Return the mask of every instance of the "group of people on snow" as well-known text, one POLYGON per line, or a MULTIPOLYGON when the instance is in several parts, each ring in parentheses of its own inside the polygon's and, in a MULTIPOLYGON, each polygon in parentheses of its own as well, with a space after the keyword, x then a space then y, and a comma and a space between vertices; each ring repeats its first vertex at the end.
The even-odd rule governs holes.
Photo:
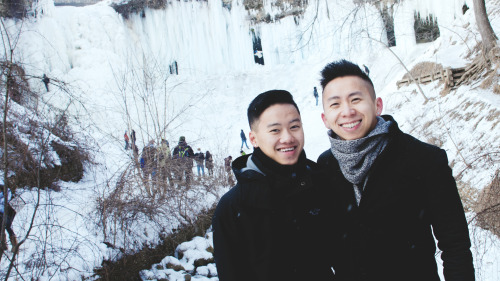
MULTIPOLYGON (((281 280, 295 281, 304 280, 405 281, 440 280, 436 259, 436 244, 441 252, 444 278, 448 281, 475 281, 467 222, 454 178, 445 151, 437 147, 420 141, 401 131, 395 119, 389 115, 382 115, 383 104, 381 98, 377 97, 366 66, 364 71, 357 65, 344 59, 327 64, 321 72, 321 79, 323 111, 321 118, 328 131, 329 146, 319 157, 316 163, 306 158, 304 150, 304 132, 299 109, 291 94, 284 90, 270 90, 259 95, 248 105, 249 139, 254 148, 253 153, 238 157, 230 166, 238 182, 219 200, 212 222, 215 263, 220 281, 281 280)), ((242 148, 247 138, 242 136, 242 148)))
MULTIPOLYGON (((193 181, 193 160, 196 162, 198 175, 199 178, 205 177, 205 167, 209 176, 213 176, 213 172, 214 166, 212 154, 207 150, 204 154, 199 147, 196 154, 193 150, 190 145, 188 145, 184 136, 181 136, 176 146, 171 150, 168 140, 162 139, 158 147, 154 140, 150 140, 147 145, 143 148, 141 153, 137 160, 140 164, 144 181, 150 181, 153 183, 168 183, 171 187, 176 182, 184 182, 188 185, 193 181)), ((125 130, 124 136, 125 144, 125 149, 133 149, 135 155, 137 150, 135 131, 133 129, 130 138, 125 130)))

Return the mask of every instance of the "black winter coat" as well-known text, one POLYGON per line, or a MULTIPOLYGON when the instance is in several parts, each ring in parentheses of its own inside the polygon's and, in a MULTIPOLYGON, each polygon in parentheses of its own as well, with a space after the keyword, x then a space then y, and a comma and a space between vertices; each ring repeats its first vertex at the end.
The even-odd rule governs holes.
POLYGON ((334 236, 335 219, 325 215, 330 214, 325 205, 332 206, 331 194, 318 182, 319 178, 314 175, 315 163, 305 158, 305 154, 301 155, 300 166, 297 170, 278 171, 262 164, 262 157, 267 158, 264 162, 273 162, 276 166, 280 166, 257 149, 254 154, 242 156, 233 162, 233 167, 238 183, 222 197, 218 204, 213 220, 215 259, 220 281, 244 281, 313 280, 317 281, 334 280, 331 268, 334 236), (264 175, 251 167, 253 163, 264 175))
POLYGON ((193 167, 193 163, 192 159, 194 158, 194 153, 192 149, 186 142, 182 141, 180 141, 177 146, 173 149, 172 154, 172 158, 176 160, 177 160, 177 165, 179 165, 184 166, 188 168, 193 167))
POLYGON ((195 160, 197 164, 202 165, 205 159, 204 154, 205 153, 198 152, 200 153, 195 153, 194 156, 195 160))
POLYGON ((318 159, 318 164, 326 167, 332 183, 342 194, 346 219, 344 241, 348 251, 347 257, 350 262, 350 275, 353 280, 401 280, 428 281, 439 280, 435 258, 436 250, 433 232, 437 240, 443 262, 446 281, 474 281, 474 274, 468 229, 462 205, 452 173, 444 150, 422 142, 407 134, 402 133, 391 116, 383 116, 384 119, 394 122, 390 129, 390 139, 388 144, 372 166, 358 207, 356 203, 352 184, 345 179, 336 160, 330 150, 325 151, 318 159))

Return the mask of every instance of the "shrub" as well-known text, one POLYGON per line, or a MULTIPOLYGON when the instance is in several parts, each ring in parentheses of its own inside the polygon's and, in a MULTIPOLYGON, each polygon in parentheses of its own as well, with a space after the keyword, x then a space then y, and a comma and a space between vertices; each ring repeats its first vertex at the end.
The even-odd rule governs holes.
POLYGON ((497 236, 500 237, 500 170, 497 170, 496 174, 493 179, 489 186, 485 187, 481 192, 478 200, 475 207, 475 210, 477 214, 477 221, 478 225, 484 229, 489 230, 497 236))

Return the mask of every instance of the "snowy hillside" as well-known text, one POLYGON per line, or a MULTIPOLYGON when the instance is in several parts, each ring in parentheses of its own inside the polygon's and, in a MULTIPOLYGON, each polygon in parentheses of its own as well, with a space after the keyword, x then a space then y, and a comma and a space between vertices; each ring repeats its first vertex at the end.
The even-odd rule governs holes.
MULTIPOLYGON (((474 17, 472 0, 405 0, 391 6, 396 46, 388 48, 390 42, 379 7, 369 4, 359 5, 343 0, 306 1, 302 13, 267 22, 253 22, 257 12, 246 10, 242 0, 233 0, 230 9, 220 0, 196 1, 172 1, 163 9, 146 9, 125 19, 110 6, 112 0, 85 7, 54 7, 52 0, 40 0, 35 8, 38 17, 23 21, 3 19, 11 38, 19 37, 14 54, 31 76, 40 77, 45 73, 55 83, 47 93, 41 79, 32 78, 29 85, 40 93, 41 100, 59 109, 67 109, 75 123, 94 139, 87 142, 94 146, 93 164, 86 167, 83 179, 77 183, 61 183, 61 192, 43 191, 40 197, 42 203, 34 222, 36 229, 21 247, 13 276, 43 280, 80 280, 81 276, 92 279, 93 271, 105 259, 114 259, 158 243, 161 235, 167 235, 202 209, 210 207, 229 187, 219 182, 211 182, 212 190, 205 189, 206 182, 197 185, 186 195, 192 204, 186 214, 166 216, 171 210, 158 202, 156 215, 134 217, 129 225, 103 225, 97 207, 121 185, 122 179, 134 174, 132 152, 124 150, 123 133, 134 129, 137 133, 137 144, 141 150, 150 140, 168 139, 172 148, 182 135, 194 149, 209 150, 220 167, 227 155, 238 156, 240 148, 239 130, 248 131, 246 108, 255 95, 270 89, 285 89, 293 94, 301 111, 305 133, 305 148, 308 158, 314 160, 330 146, 320 117, 322 106, 315 106, 312 88, 319 85, 319 72, 326 63, 343 57, 368 67, 377 92, 384 102, 384 113, 393 115, 404 131, 446 150, 459 187, 478 192, 491 183, 500 162, 500 95, 493 93, 492 87, 482 88, 479 81, 445 92, 443 83, 435 82, 421 86, 429 101, 425 102, 414 84, 397 89, 396 83, 406 73, 400 59, 409 70, 423 61, 454 68, 464 67, 477 53, 476 45, 480 40, 474 17), (413 27, 416 11, 422 18, 432 14, 438 21, 440 36, 433 42, 417 44, 413 27), (255 62, 255 48, 263 53, 264 66, 255 62), (65 82, 72 95, 55 86, 58 80, 65 82), (115 236, 108 236, 112 228, 115 236), (469 8, 464 14, 464 4, 469 8)), ((494 235, 475 226, 473 221, 470 226, 478 281, 500 280, 500 242, 494 235)), ((38 195, 34 190, 20 189, 19 193, 27 204, 16 216, 13 227, 20 238, 26 233, 38 195)), ((491 23, 496 33, 500 35, 500 0, 486 1, 491 23)), ((269 1, 264 1, 263 10, 273 19, 283 12, 269 1)), ((206 255, 206 243, 212 243, 199 239, 183 246, 202 249, 197 255, 206 255)), ((138 183, 127 185, 130 199, 145 194, 138 183)), ((142 272, 149 278, 163 278, 157 269, 142 272)), ((2 258, 0 273, 5 274, 9 261, 2 258)), ((201 269, 213 276, 213 267, 209 265, 201 269)), ((175 258, 169 257, 162 262, 164 266, 175 258)))

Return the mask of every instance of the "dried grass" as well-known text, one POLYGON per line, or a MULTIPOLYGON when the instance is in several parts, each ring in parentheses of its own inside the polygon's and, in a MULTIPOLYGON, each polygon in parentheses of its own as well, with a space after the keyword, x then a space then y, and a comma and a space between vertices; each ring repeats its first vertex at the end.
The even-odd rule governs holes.
POLYGON ((473 211, 477 201, 478 193, 477 189, 471 187, 469 183, 461 182, 463 181, 458 181, 457 184, 458 189, 461 200, 463 205, 464 211, 468 212, 473 211))
MULTIPOLYGON (((427 74, 432 73, 443 70, 444 69, 442 65, 431 62, 421 62, 417 64, 410 70, 411 75, 416 78, 427 74)), ((403 77, 403 79, 407 79, 410 78, 407 72, 403 77)))
POLYGON ((498 94, 500 94, 500 85, 498 84, 496 84, 493 88, 493 93, 498 94))
POLYGON ((490 185, 486 187, 482 190, 476 203, 473 210, 477 213, 477 222, 480 227, 484 229, 489 230, 497 236, 500 237, 500 170, 497 170, 495 176, 490 185))
POLYGON ((434 145, 438 147, 442 147, 443 143, 443 141, 437 137, 433 136, 431 136, 427 139, 427 143, 434 145))
POLYGON ((495 109, 491 109, 488 113, 487 119, 485 120, 490 121, 498 120, 500 117, 500 111, 499 111, 495 109))

